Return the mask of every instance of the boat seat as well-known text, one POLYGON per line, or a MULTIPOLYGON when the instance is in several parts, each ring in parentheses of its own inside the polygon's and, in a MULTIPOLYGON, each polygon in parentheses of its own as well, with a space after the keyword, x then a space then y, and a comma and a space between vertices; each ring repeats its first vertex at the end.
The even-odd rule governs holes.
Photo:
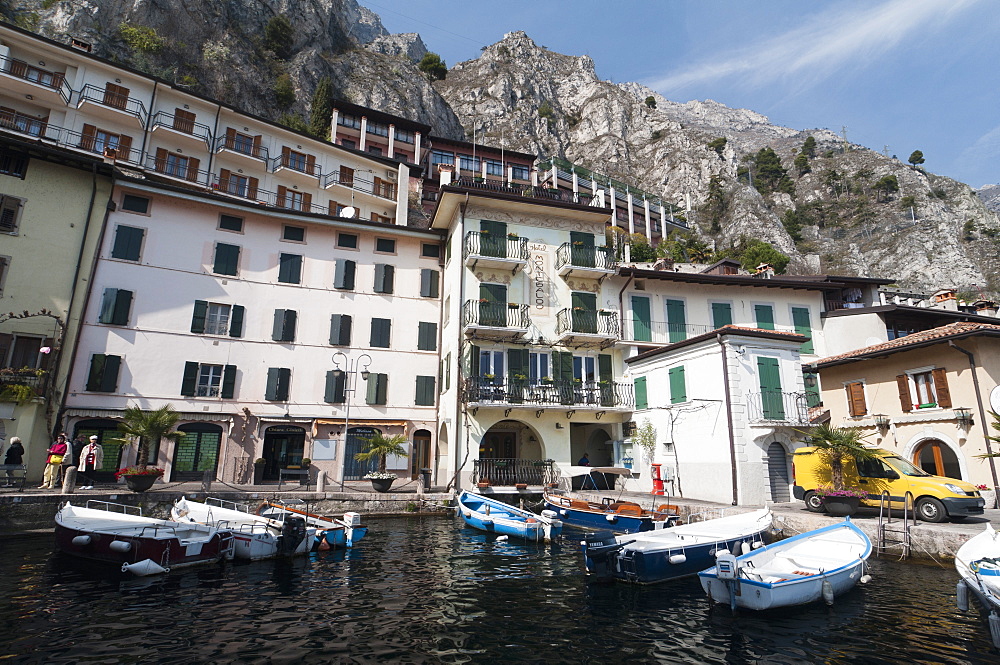
POLYGON ((591 504, 584 500, 576 499, 572 499, 570 504, 572 508, 586 510, 591 510, 592 508, 591 504))
POLYGON ((679 506, 672 504, 662 504, 656 508, 656 512, 663 512, 675 514, 679 514, 679 506))

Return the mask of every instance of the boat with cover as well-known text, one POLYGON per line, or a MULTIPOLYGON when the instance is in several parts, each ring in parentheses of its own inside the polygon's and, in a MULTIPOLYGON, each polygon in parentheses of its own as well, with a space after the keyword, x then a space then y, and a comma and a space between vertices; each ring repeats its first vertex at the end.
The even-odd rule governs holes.
POLYGON ((230 530, 235 538, 235 558, 252 561, 283 556, 306 554, 311 551, 315 536, 315 528, 307 527, 302 517, 292 517, 282 520, 273 519, 257 515, 233 502, 210 497, 203 503, 180 497, 171 508, 171 517, 178 522, 209 525, 230 530))
POLYGON ((486 496, 463 490, 458 499, 458 511, 465 523, 474 528, 491 533, 513 537, 536 542, 550 542, 560 534, 563 526, 562 521, 545 515, 539 515, 486 496))
POLYGON ((166 520, 143 516, 139 507, 94 500, 89 500, 85 506, 77 506, 66 502, 55 515, 55 543, 60 551, 76 557, 119 565, 123 571, 140 576, 167 572, 171 569, 233 559, 236 542, 233 533, 227 528, 166 520))
POLYGON ((685 524, 666 529, 622 535, 606 532, 589 535, 581 543, 588 573, 599 578, 642 584, 652 584, 694 575, 714 563, 717 554, 723 552, 741 552, 763 545, 762 538, 773 522, 770 509, 764 509, 685 524))
POLYGON ((989 613, 989 625, 994 646, 1000 649, 1000 535, 988 522, 984 531, 965 542, 959 549, 955 556, 955 567, 962 579, 957 586, 957 599, 959 609, 965 611, 969 609, 968 592, 972 591, 989 613))
POLYGON ((544 494, 544 502, 546 510, 552 511, 566 524, 581 528, 610 530, 617 533, 634 533, 672 527, 679 518, 676 505, 663 504, 652 510, 646 510, 637 503, 605 496, 600 504, 560 490, 551 491, 546 490, 544 494))
POLYGON ((794 536, 738 556, 728 553, 719 555, 714 566, 699 573, 701 585, 712 601, 746 609, 763 610, 811 603, 822 599, 831 605, 836 597, 852 589, 859 580, 867 581, 864 566, 872 550, 872 544, 866 534, 847 518, 842 522, 794 536))
POLYGON ((287 502, 273 502, 265 501, 257 508, 257 514, 270 518, 281 519, 285 516, 290 515, 300 516, 305 519, 308 526, 315 529, 315 547, 320 550, 326 550, 332 548, 351 548, 366 536, 369 528, 361 522, 361 514, 354 512, 345 512, 343 519, 311 513, 287 502))

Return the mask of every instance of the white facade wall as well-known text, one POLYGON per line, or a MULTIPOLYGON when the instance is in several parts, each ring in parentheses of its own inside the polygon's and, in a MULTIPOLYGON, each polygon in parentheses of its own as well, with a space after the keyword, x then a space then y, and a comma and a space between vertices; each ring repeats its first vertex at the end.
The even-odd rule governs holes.
POLYGON ((852 314, 845 316, 828 316, 823 321, 824 336, 827 340, 826 353, 822 357, 837 355, 860 348, 886 342, 888 338, 885 321, 879 313, 852 314))

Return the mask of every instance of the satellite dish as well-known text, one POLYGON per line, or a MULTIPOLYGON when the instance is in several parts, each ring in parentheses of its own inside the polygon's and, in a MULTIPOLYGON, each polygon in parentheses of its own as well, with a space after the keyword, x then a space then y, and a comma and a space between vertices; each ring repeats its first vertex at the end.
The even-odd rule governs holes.
POLYGON ((355 207, 350 206, 343 208, 341 216, 345 218, 352 218, 356 217, 357 213, 357 209, 355 207))
POLYGON ((995 413, 1000 413, 1000 386, 997 386, 992 389, 990 397, 990 402, 991 408, 995 413))

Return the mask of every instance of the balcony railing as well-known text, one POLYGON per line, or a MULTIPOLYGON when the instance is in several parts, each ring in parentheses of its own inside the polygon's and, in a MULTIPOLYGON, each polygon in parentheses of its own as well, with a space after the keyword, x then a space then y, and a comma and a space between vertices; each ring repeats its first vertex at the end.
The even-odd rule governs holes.
POLYGON ((282 168, 294 171, 317 178, 322 178, 321 167, 314 162, 312 163, 294 158, 288 155, 281 155, 268 161, 268 169, 273 172, 282 168))
POLYGON ((360 192, 377 196, 394 201, 396 200, 397 188, 394 183, 381 182, 378 186, 371 180, 364 180, 356 175, 348 179, 341 180, 339 172, 332 172, 321 177, 322 187, 327 188, 337 185, 345 187, 360 192))
POLYGON ((65 74, 35 67, 23 61, 8 57, 0 57, 0 71, 10 76, 28 81, 53 90, 59 94, 67 105, 70 100, 73 91, 65 81, 65 74))
POLYGON ((590 310, 562 309, 557 314, 556 334, 561 335, 565 333, 577 333, 616 338, 619 336, 618 312, 608 310, 600 311, 590 310))
POLYGON ((787 393, 775 391, 766 391, 757 393, 749 393, 747 397, 749 422, 755 424, 772 424, 805 425, 810 424, 809 415, 808 395, 804 393, 787 393))
POLYGON ((524 185, 508 185, 502 180, 459 177, 452 183, 457 186, 488 191, 522 197, 571 203, 588 204, 582 198, 575 196, 572 190, 562 189, 551 189, 538 186, 524 185))
POLYGON ((174 114, 168 113, 164 111, 160 111, 153 115, 152 128, 163 127, 199 138, 205 141, 207 146, 211 146, 212 140, 212 129, 207 125, 184 118, 179 117, 174 114))
POLYGON ((139 149, 130 147, 127 151, 97 135, 85 135, 79 132, 72 131, 59 126, 46 123, 40 126, 18 122, 16 117, 7 117, 12 121, 9 125, 0 120, 0 127, 13 131, 24 133, 50 142, 61 147, 80 150, 108 157, 113 157, 116 161, 129 163, 138 167, 142 164, 142 153, 139 149))
POLYGON ((714 330, 712 326, 696 324, 657 322, 645 322, 632 319, 626 323, 626 328, 624 339, 628 341, 641 342, 660 345, 678 342, 714 330))
POLYGON ((632 408, 634 404, 633 384, 612 382, 588 382, 573 380, 543 380, 533 383, 527 379, 519 380, 502 377, 481 376, 465 378, 464 401, 468 403, 491 403, 499 405, 558 406, 605 408, 632 408))
POLYGON ((103 106, 121 111, 138 119, 141 125, 145 125, 148 117, 148 112, 144 104, 138 99, 110 91, 93 84, 86 84, 79 94, 80 103, 86 100, 103 106))
POLYGON ((527 304, 517 304, 482 302, 478 300, 469 300, 464 303, 463 312, 463 326, 479 326, 497 328, 511 328, 525 330, 530 326, 530 320, 527 304))
POLYGON ((210 187, 217 192, 250 200, 262 205, 266 205, 295 211, 322 214, 328 214, 328 210, 324 205, 313 203, 308 205, 295 198, 291 190, 282 197, 275 192, 253 187, 234 176, 227 178, 222 178, 217 174, 212 174, 210 187))
POLYGON ((36 137, 44 135, 47 125, 47 119, 41 119, 19 113, 6 110, 0 110, 0 127, 13 130, 25 134, 36 137))
POLYGON ((568 266, 614 272, 617 268, 618 263, 613 248, 577 245, 567 242, 562 244, 557 250, 556 259, 556 270, 568 266))
POLYGON ((517 484, 524 484, 536 486, 544 486, 558 481, 558 475, 553 460, 537 460, 513 458, 502 458, 498 459, 482 459, 474 460, 472 483, 488 482, 492 486, 503 486, 512 487, 517 484))
POLYGON ((220 136, 215 139, 213 150, 215 153, 225 149, 237 153, 265 161, 265 163, 268 159, 268 151, 266 146, 260 145, 254 145, 253 141, 248 141, 244 138, 240 136, 220 136))
POLYGON ((158 159, 153 155, 147 155, 145 165, 146 168, 167 176, 207 186, 212 180, 212 174, 207 171, 197 169, 193 169, 175 160, 169 159, 158 159))
POLYGON ((479 256, 520 261, 527 261, 529 257, 527 238, 490 234, 483 232, 471 231, 466 234, 464 249, 464 257, 479 256))
POLYGON ((5 368, 0 370, 0 396, 6 393, 8 397, 15 397, 16 393, 9 389, 14 386, 25 386, 31 389, 36 396, 44 396, 48 383, 48 374, 45 370, 29 369, 19 369, 5 368))

